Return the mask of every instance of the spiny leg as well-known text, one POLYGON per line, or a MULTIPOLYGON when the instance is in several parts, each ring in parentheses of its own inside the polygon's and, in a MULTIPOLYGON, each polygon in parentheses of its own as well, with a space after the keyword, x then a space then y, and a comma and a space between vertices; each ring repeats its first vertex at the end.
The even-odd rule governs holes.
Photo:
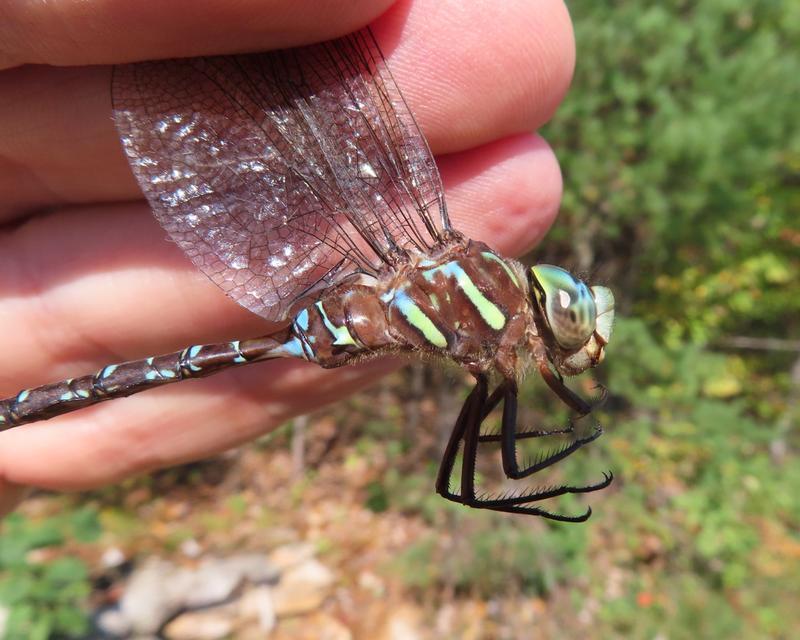
MULTIPOLYGON (((510 479, 520 479, 531 475, 567 457, 599 436, 602 430, 597 430, 590 436, 575 441, 568 446, 550 455, 544 459, 524 469, 519 469, 516 454, 517 389, 514 381, 505 381, 498 389, 502 394, 504 406, 501 433, 502 457, 504 472, 510 479)), ((593 492, 607 487, 613 479, 612 474, 604 474, 604 479, 600 482, 592 485, 579 487, 566 485, 551 488, 535 490, 530 492, 511 496, 486 497, 481 500, 483 508, 516 513, 527 513, 565 522, 580 522, 586 520, 591 514, 591 509, 578 516, 566 516, 549 512, 537 507, 530 506, 529 503, 569 494, 593 492)))
POLYGON ((607 399, 608 393, 607 389, 602 385, 598 384, 594 387, 600 389, 599 395, 590 401, 586 401, 570 389, 564 382, 563 378, 560 374, 556 373, 545 363, 539 363, 539 371, 541 376, 548 386, 564 403, 578 414, 579 418, 587 415, 596 408, 603 405, 607 399))
MULTIPOLYGON (((551 436, 556 435, 566 435, 574 433, 574 426, 570 424, 570 426, 563 428, 547 430, 532 429, 516 433, 516 439, 518 440, 551 436)), ((479 443, 496 442, 502 442, 502 432, 496 432, 494 433, 482 433, 479 437, 479 443)))
MULTIPOLYGON (((516 439, 536 438, 557 435, 573 434, 575 428, 571 424, 565 428, 546 430, 532 429, 516 432, 516 439)), ((496 408, 500 401, 504 399, 506 390, 505 383, 498 385, 498 386, 488 399, 482 415, 482 422, 496 408)), ((480 434, 478 439, 480 443, 491 442, 500 442, 502 439, 502 432, 484 433, 480 434)))
MULTIPOLYGON (((485 377, 479 375, 475 386, 465 401, 451 433, 450 437, 441 461, 436 483, 436 492, 450 500, 461 503, 462 501, 461 495, 452 493, 450 489, 450 483, 460 443, 468 427, 470 420, 474 422, 478 418, 482 421, 482 406, 485 402, 487 389, 487 382, 485 377)), ((474 468, 474 455, 473 457, 473 470, 474 468)))
MULTIPOLYGON (((578 418, 584 417, 600 406, 604 404, 608 395, 607 389, 599 384, 594 387, 600 389, 598 396, 590 401, 586 401, 566 386, 561 375, 553 371, 543 363, 540 367, 540 373, 550 389, 570 408, 576 412, 578 418)), ((516 431, 516 439, 544 437, 554 435, 564 435, 574 433, 574 426, 571 422, 567 428, 546 430, 532 429, 521 431, 516 431)), ((513 381, 507 381, 496 388, 487 401, 483 416, 484 420, 505 397, 506 389, 506 384, 513 384, 513 381)), ((480 434, 479 442, 501 442, 503 433, 480 434)))
MULTIPOLYGON (((480 419, 473 422, 467 422, 464 434, 464 462, 462 467, 461 488, 462 503, 475 508, 484 508, 502 512, 520 513, 539 516, 555 520, 569 522, 580 522, 586 520, 591 514, 591 509, 578 516, 567 516, 556 514, 528 504, 534 502, 571 493, 581 493, 606 487, 611 478, 606 477, 603 483, 590 487, 574 487, 564 486, 551 489, 534 491, 529 493, 512 496, 479 497, 475 494, 474 487, 475 462, 482 419, 489 413, 485 410, 491 406, 489 402, 485 402, 483 409, 480 413, 480 419)), ((506 382, 493 394, 491 399, 496 406, 498 397, 504 399, 504 431, 507 431, 509 423, 513 433, 516 417, 516 386, 510 382, 506 382), (506 410, 507 405, 512 407, 511 411, 506 410), (513 399, 509 404, 509 398, 513 399)))
MULTIPOLYGON (((475 492, 474 478, 478 444, 482 441, 493 441, 492 435, 483 440, 480 434, 480 425, 486 417, 503 399, 504 403, 503 426, 501 436, 504 444, 503 455, 504 468, 511 467, 516 469, 519 477, 524 477, 566 457, 579 448, 599 436, 600 432, 550 456, 545 460, 520 472, 517 467, 515 445, 516 421, 516 387, 511 381, 501 384, 487 399, 485 378, 481 377, 463 406, 453 430, 445 452, 437 481, 437 492, 445 498, 476 508, 484 508, 504 512, 530 514, 565 522, 583 522, 591 516, 591 509, 578 516, 567 516, 553 513, 527 504, 571 493, 585 493, 599 490, 608 486, 614 477, 610 474, 604 474, 604 480, 596 484, 582 487, 565 486, 540 490, 513 496, 478 497, 475 492), (452 493, 449 487, 459 443, 463 437, 464 445, 460 495, 452 493), (511 456, 507 456, 509 433, 511 456)), ((527 437, 533 437, 533 433, 544 435, 572 431, 569 429, 546 432, 527 432, 527 437)))
MULTIPOLYGON (((564 459, 585 445, 598 438, 602 433, 602 429, 597 427, 591 435, 578 439, 521 470, 517 460, 516 444, 517 438, 516 428, 517 416, 517 391, 516 384, 512 381, 506 381, 497 388, 503 392, 503 414, 501 432, 501 444, 503 468, 506 476, 511 479, 522 479, 546 468, 564 459)), ((552 432, 540 432, 549 436, 552 432)))
POLYGON ((601 490, 609 486, 613 479, 613 474, 604 472, 604 480, 598 483, 584 487, 578 487, 562 486, 551 489, 541 490, 526 494, 514 496, 491 497, 482 499, 479 504, 469 504, 473 506, 503 512, 536 515, 547 519, 564 522, 583 522, 589 519, 592 513, 591 507, 587 507, 585 512, 577 516, 569 516, 550 512, 538 507, 531 506, 527 503, 535 502, 568 494, 585 493, 601 490))

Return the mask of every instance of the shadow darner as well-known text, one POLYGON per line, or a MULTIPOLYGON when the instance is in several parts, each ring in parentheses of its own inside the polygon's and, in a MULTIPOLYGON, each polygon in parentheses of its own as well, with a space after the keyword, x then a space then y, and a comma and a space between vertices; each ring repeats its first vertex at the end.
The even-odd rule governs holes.
POLYGON ((129 163, 160 224, 200 270, 241 305, 269 321, 290 321, 283 329, 263 337, 189 347, 174 353, 105 367, 97 373, 23 391, 0 402, 0 429, 10 428, 180 380, 210 375, 226 368, 281 357, 299 358, 330 368, 388 353, 412 353, 451 359, 472 373, 477 383, 463 405, 443 457, 435 490, 446 498, 472 507, 538 515, 561 521, 584 521, 592 512, 566 517, 535 506, 539 501, 564 494, 593 492, 609 485, 612 475, 590 486, 562 486, 494 496, 475 493, 475 464, 479 442, 500 442, 505 476, 523 479, 563 459, 601 434, 600 428, 525 468, 517 462, 516 440, 572 432, 571 428, 554 431, 516 430, 517 385, 532 367, 565 404, 582 417, 593 408, 562 381, 600 363, 610 335, 615 303, 608 288, 588 286, 563 269, 545 264, 527 268, 458 233, 450 224, 438 171, 426 143, 368 30, 332 42, 268 53, 148 62, 115 67, 112 83, 113 114, 129 163), (499 434, 481 434, 481 422, 502 403, 502 425, 499 434), (458 494, 450 489, 455 462, 463 441, 463 461, 458 494))

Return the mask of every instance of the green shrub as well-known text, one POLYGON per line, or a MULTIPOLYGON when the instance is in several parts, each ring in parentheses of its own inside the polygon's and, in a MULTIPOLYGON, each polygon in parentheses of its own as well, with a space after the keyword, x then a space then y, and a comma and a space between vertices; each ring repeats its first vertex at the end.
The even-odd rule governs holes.
POLYGON ((35 521, 20 514, 13 514, 7 517, 0 528, 0 602, 10 610, 5 637, 9 640, 44 640, 54 637, 84 637, 88 630, 88 617, 83 607, 91 589, 87 568, 83 561, 75 557, 63 556, 44 561, 37 561, 33 551, 62 546, 68 541, 91 542, 99 536, 100 528, 96 511, 88 506, 57 516, 35 521))

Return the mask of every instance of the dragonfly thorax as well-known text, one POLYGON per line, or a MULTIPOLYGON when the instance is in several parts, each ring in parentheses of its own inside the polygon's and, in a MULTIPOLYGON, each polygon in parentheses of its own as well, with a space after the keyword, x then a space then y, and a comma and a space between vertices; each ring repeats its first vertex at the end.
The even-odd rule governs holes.
POLYGON ((482 243, 456 238, 433 254, 412 255, 404 266, 376 280, 372 287, 362 283, 346 285, 328 293, 312 306, 297 314, 293 323, 295 353, 328 367, 340 366, 355 357, 401 351, 422 352, 452 359, 475 373, 488 371, 497 366, 503 374, 517 376, 517 351, 525 342, 533 317, 523 268, 515 262, 502 258, 482 243))
POLYGON ((456 238, 434 253, 411 255, 402 267, 373 280, 360 279, 331 290, 317 302, 296 314, 283 354, 301 357, 328 367, 338 367, 357 359, 393 352, 420 352, 451 359, 476 374, 496 372, 506 379, 520 380, 530 365, 552 365, 561 375, 575 375, 601 362, 613 319, 613 297, 604 287, 589 287, 561 268, 538 264, 528 272, 517 262, 500 257, 483 243, 456 238))

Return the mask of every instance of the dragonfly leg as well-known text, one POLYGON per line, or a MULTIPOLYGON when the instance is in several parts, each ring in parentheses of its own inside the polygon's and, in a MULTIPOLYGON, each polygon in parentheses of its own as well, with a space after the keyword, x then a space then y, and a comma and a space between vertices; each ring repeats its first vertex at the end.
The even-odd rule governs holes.
POLYGON ((572 409, 581 417, 589 414, 592 410, 593 406, 575 393, 565 385, 562 377, 553 372, 548 365, 542 362, 539 366, 540 374, 548 386, 566 405, 572 409))
MULTIPOLYGON (((555 451, 524 468, 520 469, 517 459, 516 442, 518 437, 516 432, 517 414, 517 392, 516 385, 511 381, 506 381, 500 387, 503 391, 503 414, 501 432, 501 445, 504 474, 511 479, 522 479, 546 468, 564 459, 585 445, 595 440, 602 434, 602 430, 599 426, 588 436, 576 439, 571 443, 555 451)), ((542 435, 553 435, 559 432, 572 433, 572 425, 566 429, 554 431, 527 432, 542 435)))
MULTIPOLYGON (((455 426, 444 455, 436 486, 437 492, 445 498, 475 508, 484 508, 504 512, 529 514, 566 522, 583 522, 591 516, 591 508, 579 516, 567 516, 550 512, 529 503, 572 493, 587 493, 603 489, 611 483, 614 475, 604 472, 604 479, 596 484, 580 487, 565 485, 513 495, 508 494, 493 496, 476 494, 474 478, 478 444, 482 441, 493 441, 494 435, 481 440, 480 427, 486 416, 503 400, 504 404, 503 421, 501 436, 504 471, 508 477, 514 479, 526 477, 566 457, 585 444, 599 437, 601 431, 597 430, 593 435, 577 441, 531 466, 520 470, 516 458, 516 416, 517 396, 516 385, 509 381, 502 384, 487 398, 487 384, 485 378, 479 378, 475 388, 465 402, 455 426), (460 494, 450 492, 450 482, 459 444, 463 438, 464 444, 460 494)), ((571 432, 571 427, 563 430, 526 432, 527 437, 571 432)))
MULTIPOLYGON (((535 438, 556 435, 562 435, 574 433, 574 428, 571 423, 568 427, 559 429, 545 430, 532 429, 516 432, 516 439, 535 438)), ((499 385, 489 397, 485 404, 482 414, 481 423, 490 414, 505 397, 506 389, 506 383, 499 385)), ((493 433, 481 433, 478 437, 479 443, 492 442, 501 442, 503 433, 499 432, 493 433)))
POLYGON ((541 376, 551 390, 569 407, 578 414, 578 417, 583 417, 604 404, 608 396, 608 390, 601 384, 596 384, 595 389, 599 389, 598 395, 590 401, 586 401, 566 386, 561 375, 552 371, 550 367, 545 363, 540 363, 539 370, 541 376))
MULTIPOLYGON (((571 422, 568 427, 557 429, 542 430, 538 429, 529 429, 522 431, 516 431, 516 440, 543 437, 557 435, 565 435, 574 433, 574 427, 571 422)), ((507 392, 507 385, 512 383, 503 383, 498 386, 488 399, 483 412, 482 422, 497 406, 501 400, 504 400, 507 392)), ((479 443, 494 442, 501 442, 503 437, 502 430, 494 433, 481 433, 478 437, 479 443)))
MULTIPOLYGON (((485 376, 479 376, 476 385, 465 401, 452 431, 442 459, 436 482, 436 491, 445 498, 458 502, 462 502, 461 495, 450 492, 450 485, 453 469, 458 453, 460 443, 471 423, 477 424, 478 429, 484 416, 483 405, 485 404, 488 384, 485 376)), ((475 456, 478 451, 474 451, 472 455, 472 467, 474 471, 475 456)), ((469 482, 474 486, 474 473, 469 482)), ((462 494, 464 489, 463 484, 463 469, 462 472, 462 494)), ((467 453, 465 449, 464 456, 466 461, 467 453)))

